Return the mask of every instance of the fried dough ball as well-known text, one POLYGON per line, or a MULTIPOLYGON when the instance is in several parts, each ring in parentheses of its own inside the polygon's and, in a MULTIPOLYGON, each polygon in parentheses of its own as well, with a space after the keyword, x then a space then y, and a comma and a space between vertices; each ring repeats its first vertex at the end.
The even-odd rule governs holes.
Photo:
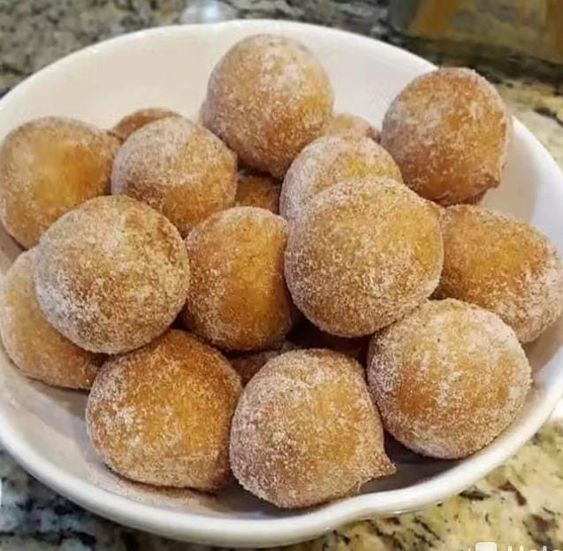
POLYGON ((319 138, 304 148, 292 164, 285 177, 280 197, 280 214, 290 220, 297 218, 313 197, 334 185, 349 180, 371 179, 385 177, 401 182, 401 174, 396 164, 388 153, 374 141, 365 137, 348 135, 346 136, 327 136, 319 138))
POLYGON ((214 213, 232 206, 236 191, 236 159, 233 153, 215 136, 205 128, 179 116, 165 118, 147 125, 134 133, 119 150, 114 165, 112 175, 112 193, 128 195, 146 203, 166 216, 185 237, 193 227, 214 213))
POLYGON ((245 171, 239 175, 238 185, 235 200, 235 206, 247 206, 263 208, 272 212, 278 215, 279 209, 279 199, 281 188, 280 183, 269 175, 261 174, 249 173, 245 171))
POLYGON ((121 141, 125 141, 133 132, 150 123, 163 118, 180 116, 177 112, 163 108, 144 108, 135 111, 125 116, 112 128, 111 132, 118 137, 121 141))
POLYGON ((237 154, 246 165, 257 170, 271 173, 274 177, 282 177, 293 160, 303 147, 321 134, 332 115, 333 94, 328 77, 322 67, 307 48, 297 41, 277 35, 259 34, 243 39, 232 47, 213 69, 201 115, 203 124, 223 139, 237 154))
POLYGON ((107 360, 95 381, 87 403, 86 420, 88 431, 93 445, 108 466, 121 475, 130 479, 159 486, 188 487, 213 493, 229 483, 231 479, 228 457, 229 435, 231 420, 241 389, 239 377, 220 353, 184 331, 171 330, 155 341, 138 350, 107 360))
POLYGON ((405 184, 424 197, 444 205, 473 202, 477 196, 499 185, 511 131, 511 120, 502 99, 492 85, 474 71, 463 68, 445 68, 428 73, 413 80, 395 99, 385 115, 381 135, 381 142, 399 165, 405 184))
POLYGON ((190 233, 186 241, 191 271, 191 282, 183 318, 186 326, 202 337, 222 349, 244 351, 268 349, 280 343, 291 328, 295 314, 283 277, 283 257, 287 239, 287 224, 284 219, 266 210, 253 207, 235 207, 214 215, 198 226, 190 233))
POLYGON ((364 483, 374 478, 391 474, 396 470, 384 452, 383 432, 379 416, 371 401, 364 380, 362 367, 350 358, 328 350, 299 350, 285 353, 271 360, 253 377, 244 390, 235 412, 231 432, 230 459, 233 473, 244 488, 261 498, 282 508, 306 507, 356 493, 364 483))
POLYGON ((329 122, 324 132, 324 135, 354 135, 367 137, 378 142, 379 138, 379 131, 366 120, 358 116, 346 113, 341 113, 339 114, 335 114, 329 122))
POLYGON ((368 371, 369 384, 387 431, 408 448, 431 457, 450 459, 466 457, 487 445, 513 421, 524 403, 531 384, 531 368, 514 332, 495 314, 474 305, 451 299, 440 301, 427 301, 403 319, 387 328, 374 337, 373 356, 368 371))
POLYGON ((62 217, 44 234, 39 245, 35 277, 35 284, 38 302, 47 320, 68 339, 87 350, 112 354, 128 351, 146 344, 166 330, 183 306, 188 288, 189 266, 185 247, 178 232, 166 218, 143 203, 124 196, 108 196, 90 200, 62 217))
POLYGON ((47 117, 33 120, 21 125, 9 134, 0 146, 0 220, 10 235, 27 249, 36 245, 44 231, 63 214, 89 199, 109 193, 112 164, 119 144, 115 137, 106 132, 76 120, 54 117, 47 117))
POLYGON ((436 296, 454 298, 475 304, 494 312, 513 328, 521 342, 533 341, 560 316, 563 308, 563 265, 557 250, 545 235, 530 225, 496 212, 469 205, 460 205, 446 209, 442 224, 444 240, 444 267, 436 296))
POLYGON ((313 198, 300 217, 292 222, 285 258, 285 272, 287 284, 295 304, 308 319, 322 330, 341 337, 357 337, 371 334, 402 317, 432 293, 439 281, 443 258, 443 247, 437 211, 426 201, 415 194, 405 186, 389 179, 381 179, 343 182, 332 187, 313 198))
POLYGON ((104 357, 83 350, 65 338, 48 323, 41 311, 36 299, 33 281, 36 258, 36 248, 20 254, 5 275, 0 293, 0 332, 5 349, 16 366, 27 376, 51 385, 77 389, 89 389, 104 357))

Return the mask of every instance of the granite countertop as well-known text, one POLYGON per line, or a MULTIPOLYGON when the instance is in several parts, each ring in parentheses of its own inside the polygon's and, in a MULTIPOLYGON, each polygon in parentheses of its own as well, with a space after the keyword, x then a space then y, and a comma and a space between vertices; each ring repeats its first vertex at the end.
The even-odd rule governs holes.
MULTIPOLYGON (((423 512, 385 519, 375 519, 354 523, 314 541, 291 547, 296 551, 464 550, 480 541, 493 541, 527 549, 563 549, 563 424, 551 421, 514 458, 462 494, 423 512)), ((0 93, 8 90, 28 75, 50 62, 81 47, 118 34, 147 27, 196 20, 211 13, 224 18, 285 18, 339 27, 417 49, 390 29, 387 23, 387 2, 383 0, 358 0, 351 2, 336 0, 226 0, 214 3, 213 12, 203 12, 200 0, 59 0, 0 0, 0 93)), ((204 547, 175 542, 117 525, 87 512, 54 493, 28 475, 0 448, 0 479, 3 485, 2 505, 0 509, 0 547, 1 551, 94 550, 98 551, 175 550, 204 551, 204 547)), ((511 109, 551 152, 563 167, 563 72, 542 82, 528 77, 515 77, 486 64, 477 68, 493 81, 511 109)), ((449 61, 432 56, 437 62, 449 61)))

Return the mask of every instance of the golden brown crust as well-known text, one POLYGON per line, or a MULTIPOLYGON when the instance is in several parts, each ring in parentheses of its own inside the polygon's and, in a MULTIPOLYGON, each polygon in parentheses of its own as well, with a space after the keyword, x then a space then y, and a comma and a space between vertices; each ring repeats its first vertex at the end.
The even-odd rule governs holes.
POLYGON ((437 212, 429 203, 416 195, 405 186, 388 178, 340 183, 319 194, 313 199, 299 218, 291 223, 285 258, 285 273, 288 286, 295 304, 307 318, 324 331, 343 337, 356 337, 371 334, 405 315, 433 292, 438 282, 442 266, 443 248, 437 212))
POLYGON ((279 181, 268 175, 245 171, 239 174, 238 185, 235 200, 235 206, 248 206, 262 208, 274 213, 278 215, 279 209, 279 198, 281 190, 281 185, 279 181))
POLYGON ((104 357, 83 350, 64 337, 49 324, 40 309, 36 299, 33 281, 36 258, 36 248, 20 254, 5 275, 0 293, 0 332, 5 349, 12 360, 25 375, 51 385, 69 388, 82 389, 90 388, 104 357))
POLYGON ((52 223, 65 213, 87 200, 109 192, 111 168, 119 143, 117 139, 108 133, 76 120, 54 117, 45 117, 28 122, 13 130, 5 139, 0 147, 0 218, 7 231, 25 248, 32 248, 52 223))
POLYGON ((383 432, 379 416, 370 399, 360 365, 348 357, 326 350, 299 350, 285 353, 269 361, 252 379, 244 390, 233 418, 230 449, 230 460, 234 475, 247 490, 279 507, 290 508, 310 506, 340 497, 357 493, 362 484, 373 478, 392 474, 395 470, 385 453, 383 445, 383 432))
POLYGON ((471 201, 488 189, 499 185, 511 131, 511 120, 499 94, 485 79, 469 69, 459 68, 445 68, 428 73, 412 81, 395 99, 386 113, 382 127, 381 142, 398 164, 406 184, 425 198, 447 205, 471 201))
POLYGON ((496 212, 469 205, 460 205, 446 209, 442 222, 445 252, 444 265, 440 283, 436 293, 437 297, 450 297, 473 303, 496 313, 513 328, 521 342, 529 342, 535 339, 560 316, 563 308, 563 265, 557 251, 548 238, 532 226, 496 212))
POLYGON ((86 412, 87 427, 93 445, 112 469, 130 479, 160 486, 187 487, 214 492, 228 484, 231 478, 228 457, 228 445, 231 420, 241 389, 239 377, 220 353, 189 334, 178 330, 171 330, 148 345, 136 351, 108 360, 101 369, 90 394, 86 412))
POLYGON ((110 131, 123 142, 135 131, 152 122, 168 117, 180 116, 177 112, 164 108, 144 108, 135 111, 123 117, 110 131))
POLYGON ((185 237, 193 227, 214 213, 232 206, 236 191, 236 159, 233 153, 215 136, 205 128, 179 116, 165 118, 145 126, 133 134, 118 151, 112 173, 112 194, 125 194, 146 203, 166 216, 185 237))
POLYGON ((374 337, 371 362, 368 371, 368 379, 374 399, 381 413, 385 429, 411 450, 433 457, 452 459, 468 456, 487 445, 511 423, 524 404, 531 382, 531 368, 514 332, 498 316, 479 307, 451 299, 439 301, 427 301, 403 319, 387 328, 374 337))
POLYGON ((308 49, 298 42, 281 36, 261 34, 243 39, 230 49, 214 68, 209 81, 206 99, 202 107, 201 117, 204 125, 223 139, 237 154, 246 165, 257 170, 271 173, 274 177, 282 177, 292 161, 303 147, 320 135, 331 116, 333 99, 332 90, 326 73, 308 49))
POLYGON ((284 219, 266 210, 253 207, 235 207, 212 216, 193 230, 186 240, 191 270, 191 283, 183 318, 188 328, 222 349, 242 351, 268 349, 280 342, 291 328, 295 314, 283 277, 283 256, 287 238, 287 225, 284 219))
POLYGON ((290 220, 297 218, 314 196, 336 184, 346 181, 380 178, 389 178, 402 183, 400 170, 388 152, 372 140, 362 136, 346 135, 333 135, 320 137, 304 148, 291 165, 284 179, 280 199, 280 214, 290 220))
POLYGON ((187 292, 189 276, 189 266, 186 251, 179 233, 166 218, 143 203, 125 196, 108 196, 90 200, 62 217, 44 234, 39 245, 35 281, 38 302, 47 319, 59 331, 77 345, 94 352, 119 353, 142 346, 164 332, 182 308, 187 292))

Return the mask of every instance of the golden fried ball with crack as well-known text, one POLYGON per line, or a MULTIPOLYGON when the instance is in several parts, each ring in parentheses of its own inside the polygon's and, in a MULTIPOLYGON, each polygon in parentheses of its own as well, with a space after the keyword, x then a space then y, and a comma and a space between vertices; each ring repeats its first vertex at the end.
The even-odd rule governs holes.
POLYGON ((261 498, 282 508, 306 507, 357 493, 364 483, 374 478, 391 474, 396 470, 384 452, 382 426, 376 409, 371 402, 360 365, 350 358, 328 350, 313 349, 288 352, 269 361, 250 381, 244 390, 235 412, 231 430, 230 459, 233 473, 244 488, 261 498))

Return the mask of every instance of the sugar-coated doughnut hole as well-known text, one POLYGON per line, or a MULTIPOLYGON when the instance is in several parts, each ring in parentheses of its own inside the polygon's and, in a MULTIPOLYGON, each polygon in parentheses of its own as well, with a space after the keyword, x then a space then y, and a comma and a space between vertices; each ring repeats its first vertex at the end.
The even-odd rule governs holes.
POLYGON ((360 365, 348 357, 331 351, 315 349, 292 351, 273 358, 248 383, 236 408, 231 431, 230 458, 233 473, 244 488, 266 501, 285 508, 310 506, 333 499, 357 493, 362 484, 374 478, 391 474, 396 470, 385 454, 383 443, 383 432, 379 416, 370 399, 360 365))
POLYGON ((388 179, 342 182, 317 195, 298 218, 292 222, 285 257, 285 272, 287 284, 295 304, 307 318, 324 331, 343 337, 357 337, 371 334, 402 317, 432 293, 438 283, 442 267, 443 247, 437 210, 403 185, 388 179))
POLYGON ((159 486, 186 487, 207 491, 216 491, 228 484, 231 478, 228 456, 229 431, 232 417, 241 389, 239 377, 220 353, 186 332, 171 330, 143 348, 108 360, 101 369, 89 396, 86 413, 87 426, 92 443, 109 467, 121 475, 134 480, 159 486))
POLYGON ((340 113, 333 116, 326 127, 323 135, 354 135, 367 137, 379 142, 379 131, 366 120, 359 116, 347 113, 340 113))
POLYGON ((351 135, 334 135, 321 137, 305 147, 292 164, 284 179, 280 199, 280 214, 290 220, 298 217, 313 197, 334 185, 349 180, 356 180, 386 177, 401 182, 401 173, 390 155, 379 145, 369 138, 351 135))
POLYGON ((427 301, 404 318, 375 336, 368 376, 370 387, 387 431, 407 447, 424 455, 447 459, 466 457, 487 445, 511 423, 523 405, 531 382, 531 368, 514 332, 495 314, 474 305, 451 299, 440 301, 427 301))
POLYGON ((46 320, 37 303, 33 281, 36 259, 36 248, 21 254, 7 272, 4 278, 0 292, 0 334, 7 353, 18 368, 27 376, 51 385, 69 388, 82 389, 89 389, 103 360, 103 356, 83 350, 64 337, 46 320))
POLYGON ((267 174, 253 173, 247 171, 243 171, 239 174, 238 185, 235 200, 235 206, 248 206, 262 208, 270 211, 276 214, 279 212, 279 199, 281 188, 280 182, 267 174))
POLYGON ((119 144, 115 137, 106 132, 76 120, 57 117, 46 117, 27 122, 11 132, 0 145, 0 220, 8 232, 25 248, 33 247, 47 228, 62 215, 88 199, 109 193, 112 164, 119 144))
POLYGON ((186 239, 191 271, 191 282, 183 318, 187 327, 221 349, 243 351, 268 349, 280 343, 291 328, 296 314, 286 287, 283 274, 283 259, 287 238, 287 223, 283 218, 263 209, 252 207, 235 207, 213 215, 193 230, 186 239))
POLYGON ((492 85, 472 70, 461 68, 445 68, 428 73, 413 80, 393 101, 384 118, 381 134, 381 143, 391 154, 399 166, 405 183, 422 196, 444 205, 474 201, 477 196, 499 185, 504 164, 511 130, 511 121, 501 97, 492 85))
POLYGON ((165 118, 149 124, 133 133, 118 151, 112 173, 112 194, 125 194, 145 202, 165 215, 184 236, 196 225, 215 212, 233 206, 236 190, 236 159, 233 153, 215 136, 205 128, 179 116, 165 118))
POLYGON ((180 235, 174 226, 163 216, 145 204, 125 196, 108 196, 90 200, 62 217, 44 234, 39 245, 35 281, 38 302, 48 321, 65 336, 77 345, 94 352, 115 353, 124 352, 146 344, 166 330, 183 306, 187 292, 189 277, 189 265, 186 251, 180 235))
POLYGON ((529 342, 535 339, 560 316, 563 308, 563 265, 557 250, 545 235, 531 225, 493 211, 469 205, 459 205, 446 209, 442 222, 444 241, 444 267, 436 296, 455 298, 476 304, 494 312, 513 328, 521 342, 529 342))
POLYGON ((333 94, 328 77, 322 67, 307 48, 297 41, 277 35, 261 34, 242 39, 228 51, 214 68, 208 84, 207 95, 201 111, 201 118, 205 126, 222 138, 237 154, 246 165, 257 170, 271 173, 274 177, 282 177, 293 160, 302 148, 321 134, 332 115, 333 94))
POLYGON ((177 112, 164 108, 144 108, 135 111, 125 116, 112 128, 111 132, 118 137, 121 141, 125 141, 132 133, 144 126, 154 121, 169 117, 180 116, 177 112))

